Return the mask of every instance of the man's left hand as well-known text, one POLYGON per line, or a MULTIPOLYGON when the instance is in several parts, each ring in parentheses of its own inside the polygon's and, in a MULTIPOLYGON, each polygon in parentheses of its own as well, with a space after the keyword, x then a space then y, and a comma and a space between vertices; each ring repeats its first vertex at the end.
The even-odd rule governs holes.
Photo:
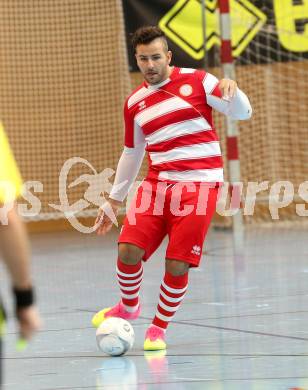
POLYGON ((232 99, 236 94, 237 88, 237 84, 234 80, 228 79, 221 79, 219 83, 219 87, 221 91, 223 99, 228 101, 232 99))

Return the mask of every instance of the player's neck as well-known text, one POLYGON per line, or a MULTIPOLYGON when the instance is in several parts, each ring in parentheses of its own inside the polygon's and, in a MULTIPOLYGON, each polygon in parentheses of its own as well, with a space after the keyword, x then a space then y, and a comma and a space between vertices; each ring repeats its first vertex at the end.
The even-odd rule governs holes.
POLYGON ((171 78, 170 77, 174 70, 174 66, 168 66, 168 70, 167 74, 168 72, 167 78, 171 78))
POLYGON ((175 66, 169 66, 169 64, 167 69, 166 76, 160 81, 161 82, 157 84, 160 84, 166 82, 166 80, 169 80, 172 73, 173 73, 174 67, 175 66))

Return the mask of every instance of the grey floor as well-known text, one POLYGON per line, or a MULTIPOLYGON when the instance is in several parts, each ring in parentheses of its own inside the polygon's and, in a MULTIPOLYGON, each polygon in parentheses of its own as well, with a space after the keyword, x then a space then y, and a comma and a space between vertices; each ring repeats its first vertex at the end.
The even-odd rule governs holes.
MULTIPOLYGON (((142 349, 144 333, 156 308, 160 282, 163 274, 164 243, 146 265, 141 297, 143 310, 141 318, 133 323, 137 339, 133 348, 125 357, 111 358, 104 355, 97 350, 94 331, 89 322, 94 311, 118 302, 118 290, 115 283, 116 231, 103 238, 72 232, 68 233, 38 234, 32 236, 34 272, 38 290, 40 308, 44 321, 44 327, 26 351, 21 353, 15 350, 16 333, 13 320, 9 321, 8 333, 5 339, 5 380, 4 390, 107 389, 177 389, 308 389, 308 229, 294 228, 250 228, 246 233, 243 251, 235 251, 231 232, 211 230, 208 236, 205 253, 200 269, 191 271, 189 291, 167 334, 168 349, 166 356, 155 354, 145 355, 142 349)), ((7 296, 7 286, 0 269, 2 294, 7 296)))

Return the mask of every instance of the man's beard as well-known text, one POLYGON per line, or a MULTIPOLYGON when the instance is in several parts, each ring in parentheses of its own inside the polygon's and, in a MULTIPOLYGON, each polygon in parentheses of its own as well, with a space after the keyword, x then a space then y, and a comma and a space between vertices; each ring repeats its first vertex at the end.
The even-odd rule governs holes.
POLYGON ((145 77, 146 81, 151 84, 159 84, 162 80, 162 76, 157 72, 156 72, 152 74, 146 74, 145 77))

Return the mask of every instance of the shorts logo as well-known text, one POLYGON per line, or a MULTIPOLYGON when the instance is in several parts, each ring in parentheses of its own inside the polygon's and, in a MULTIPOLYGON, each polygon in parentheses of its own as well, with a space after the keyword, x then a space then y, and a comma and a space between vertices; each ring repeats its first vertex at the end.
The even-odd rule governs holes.
POLYGON ((201 247, 196 245, 194 246, 193 247, 191 253, 199 256, 201 253, 201 247))
POLYGON ((179 91, 182 96, 190 96, 192 94, 193 90, 192 86, 188 84, 185 84, 180 87, 179 91))

